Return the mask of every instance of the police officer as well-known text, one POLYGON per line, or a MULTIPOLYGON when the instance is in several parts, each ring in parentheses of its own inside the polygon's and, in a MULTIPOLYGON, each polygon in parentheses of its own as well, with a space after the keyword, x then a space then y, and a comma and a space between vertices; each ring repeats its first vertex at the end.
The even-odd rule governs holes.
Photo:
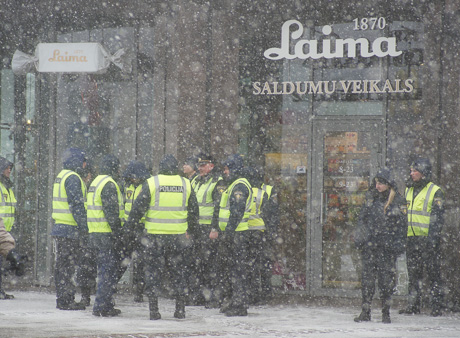
POLYGON ((211 155, 205 154, 201 154, 198 163, 199 176, 195 177, 193 186, 197 198, 199 209, 199 225, 193 235, 193 252, 192 256, 195 260, 194 269, 192 276, 197 279, 198 288, 200 293, 199 297, 205 300, 205 306, 208 308, 215 308, 220 306, 220 293, 217 289, 219 284, 219 279, 216 261, 216 257, 218 253, 218 242, 209 238, 211 230, 217 231, 219 225, 218 220, 219 205, 221 194, 216 187, 220 185, 223 179, 217 169, 215 160, 211 155))
POLYGON ((410 176, 405 193, 408 209, 407 214, 408 218, 407 247, 407 263, 409 282, 409 298, 407 308, 400 310, 400 313, 409 314, 420 313, 422 284, 424 273, 427 275, 431 292, 431 316, 442 316, 442 293, 440 265, 441 253, 440 247, 441 243, 441 233, 444 222, 444 193, 440 187, 431 182, 432 167, 428 158, 418 158, 410 165, 410 176))
POLYGON ((80 149, 76 148, 70 148, 64 152, 63 170, 56 177, 53 187, 53 209, 52 216, 54 224, 51 234, 55 241, 56 255, 55 278, 57 304, 57 308, 63 310, 85 310, 85 304, 75 302, 75 298, 76 288, 72 280, 74 275, 82 253, 81 244, 86 245, 88 234, 86 207, 86 186, 81 176, 85 173, 85 169, 87 164, 86 154, 80 149))
POLYGON ((391 176, 390 171, 386 168, 382 168, 376 175, 367 194, 365 203, 361 209, 355 235, 355 245, 361 251, 362 265, 362 313, 354 319, 356 322, 371 321, 371 305, 375 290, 375 284, 378 280, 379 293, 382 303, 382 323, 390 323, 390 301, 394 290, 396 278, 396 260, 399 255, 404 253, 407 230, 407 211, 405 199, 397 191, 397 187, 391 176))
POLYGON ((110 154, 103 157, 100 167, 100 174, 94 179, 89 188, 87 204, 88 212, 88 225, 91 246, 97 249, 97 274, 98 278, 95 302, 93 308, 93 315, 98 316, 111 317, 119 315, 121 311, 115 308, 113 298, 118 280, 117 272, 120 261, 120 244, 122 232, 122 221, 124 216, 123 197, 120 189, 117 183, 119 176, 119 170, 120 164, 118 158, 110 154))
POLYGON ((161 318, 158 306, 158 297, 161 287, 163 272, 167 261, 169 262, 173 296, 176 300, 176 305, 174 317, 180 319, 185 318, 185 312, 186 282, 183 274, 186 269, 183 253, 189 245, 187 230, 198 226, 198 207, 195 194, 188 179, 179 176, 178 162, 174 156, 168 154, 161 160, 158 175, 150 178, 142 185, 142 189, 133 204, 128 221, 124 228, 128 237, 132 241, 134 237, 133 232, 142 237, 141 242, 143 249, 143 256, 145 267, 145 287, 149 300, 150 320, 157 320, 161 318), (140 222, 145 214, 145 225, 140 222))
POLYGON ((198 157, 196 156, 190 156, 184 161, 183 168, 183 172, 184 176, 188 178, 192 184, 192 186, 194 181, 198 175, 197 171, 198 157))
POLYGON ((221 310, 227 316, 247 316, 248 299, 247 294, 248 252, 249 247, 248 224, 252 199, 252 188, 247 179, 243 177, 243 159, 239 154, 235 154, 228 157, 224 162, 224 178, 228 184, 228 188, 223 192, 219 207, 219 226, 222 238, 221 239, 222 243, 226 248, 226 265, 231 291, 231 300, 229 304, 221 306, 221 310))
MULTIPOLYGON (((131 210, 133 202, 137 197, 142 189, 142 185, 151 175, 144 163, 137 161, 130 161, 122 176, 126 185, 124 192, 125 199, 124 200, 124 211, 125 209, 124 218, 127 222, 131 210)), ((141 247, 135 249, 133 255, 133 275, 134 297, 135 302, 143 302, 144 280, 143 261, 141 258, 141 247)), ((144 223, 145 219, 143 216, 140 223, 144 223)))
MULTIPOLYGON (((13 167, 13 163, 3 157, 0 157, 0 191, 1 195, 0 210, 0 218, 2 218, 6 231, 10 232, 13 226, 15 219, 16 198, 12 189, 13 183, 10 178, 11 171, 13 167)), ((2 286, 2 259, 0 255, 0 300, 5 299, 13 299, 14 295, 6 294, 2 286)))
POLYGON ((264 233, 266 230, 265 222, 263 217, 268 199, 268 195, 262 188, 262 183, 255 168, 251 167, 247 167, 245 170, 245 175, 252 187, 252 197, 251 210, 248 223, 249 250, 248 251, 248 263, 249 269, 248 274, 249 304, 254 304, 258 303, 262 293, 260 289, 261 283, 262 261, 262 256, 264 248, 264 233))

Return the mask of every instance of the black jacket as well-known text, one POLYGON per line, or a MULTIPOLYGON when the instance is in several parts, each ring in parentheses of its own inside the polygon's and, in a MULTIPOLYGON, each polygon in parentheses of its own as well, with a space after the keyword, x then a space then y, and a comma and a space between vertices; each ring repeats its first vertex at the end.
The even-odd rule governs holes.
MULTIPOLYGON (((405 199, 397 192, 392 202, 384 213, 384 207, 388 200, 389 190, 379 193, 375 187, 375 178, 373 184, 367 194, 365 202, 361 209, 355 234, 355 246, 360 250, 365 253, 370 251, 374 252, 377 250, 390 254, 399 255, 405 252, 405 248, 407 233, 407 207, 405 199)), ((395 188, 395 184, 387 177, 386 181, 395 188)))
MULTIPOLYGON (((101 191, 101 195, 102 209, 107 220, 112 230, 112 234, 116 236, 121 234, 121 220, 119 217, 119 204, 118 197, 117 188, 114 183, 108 182, 101 191)), ((101 163, 100 175, 107 175, 111 177, 116 181, 119 175, 119 168, 120 164, 118 160, 115 156, 111 155, 106 155, 103 159, 101 163)))

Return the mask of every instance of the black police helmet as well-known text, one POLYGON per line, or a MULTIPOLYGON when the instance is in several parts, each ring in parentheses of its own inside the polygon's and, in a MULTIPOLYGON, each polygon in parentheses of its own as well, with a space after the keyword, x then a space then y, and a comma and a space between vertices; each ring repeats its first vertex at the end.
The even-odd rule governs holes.
POLYGON ((244 166, 244 164, 242 156, 238 154, 232 154, 234 155, 230 155, 227 159, 222 162, 223 166, 227 166, 231 173, 241 173, 244 166))
POLYGON ((417 159, 413 161, 411 165, 411 169, 414 169, 421 173, 426 179, 430 179, 432 174, 432 166, 430 160, 427 158, 417 158, 417 159))

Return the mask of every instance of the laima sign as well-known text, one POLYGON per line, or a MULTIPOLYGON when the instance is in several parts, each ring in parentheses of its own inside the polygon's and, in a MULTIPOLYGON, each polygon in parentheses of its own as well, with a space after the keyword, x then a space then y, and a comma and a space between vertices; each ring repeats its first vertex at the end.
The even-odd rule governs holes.
MULTIPOLYGON (((396 49, 396 37, 380 37, 374 40, 371 45, 369 40, 362 38, 354 39, 350 38, 344 39, 335 39, 335 45, 332 47, 332 39, 322 39, 322 52, 319 51, 317 40, 298 40, 295 44, 293 52, 290 49, 291 40, 297 40, 304 34, 304 27, 298 20, 290 20, 283 23, 281 34, 281 48, 271 48, 266 50, 264 54, 266 58, 274 60, 284 59, 293 59, 297 58, 302 59, 317 59, 324 58, 328 59, 344 57, 345 47, 347 47, 347 57, 356 57, 356 52, 359 44, 360 56, 365 58, 375 56, 379 57, 392 56, 398 56, 403 53, 396 49), (292 26, 296 26, 298 28, 290 32, 292 26), (307 46, 307 52, 304 51, 307 46)), ((332 32, 332 26, 326 25, 322 28, 322 32, 325 36, 329 36, 332 32)))
POLYGON ((37 46, 37 52, 39 61, 38 66, 38 71, 41 72, 64 72, 63 73, 82 72, 92 73, 97 72, 104 68, 105 64, 106 53, 102 50, 102 46, 97 43, 42 43, 37 46))
POLYGON ((93 42, 87 43, 39 43, 36 48, 34 55, 29 55, 18 50, 13 54, 12 63, 12 69, 15 74, 20 75, 24 75, 36 68, 39 72, 58 73, 104 73, 110 65, 112 63, 124 71, 131 72, 130 64, 122 59, 125 54, 124 49, 120 49, 112 56, 101 44, 93 42))
MULTIPOLYGON (((388 37, 369 34, 374 37, 373 41, 363 37, 351 38, 340 38, 334 33, 330 25, 323 26, 321 31, 323 35, 320 39, 301 39, 305 32, 304 26, 298 20, 288 20, 281 27, 281 47, 268 48, 264 53, 264 57, 271 60, 325 60, 345 58, 397 57, 404 53, 398 49, 396 37, 388 37)), ((322 94, 331 95, 337 92, 341 93, 362 94, 403 93, 410 93, 414 91, 414 80, 409 78, 401 79, 359 79, 338 79, 330 80, 326 79, 316 80, 273 82, 252 82, 254 95, 289 95, 322 94)), ((353 31, 359 31, 371 30, 383 32, 387 24, 384 17, 353 19, 353 31)), ((300 78, 298 73, 295 78, 300 78)))

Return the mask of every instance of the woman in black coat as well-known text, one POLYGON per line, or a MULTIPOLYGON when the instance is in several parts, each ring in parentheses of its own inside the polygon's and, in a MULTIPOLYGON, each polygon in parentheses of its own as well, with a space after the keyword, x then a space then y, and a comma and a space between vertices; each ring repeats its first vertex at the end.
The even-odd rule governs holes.
POLYGON ((355 234, 355 246, 361 252, 362 262, 362 313, 355 318, 355 322, 371 321, 371 304, 375 289, 375 282, 377 278, 382 305, 382 322, 390 324, 390 300, 394 291, 396 274, 396 260, 398 256, 404 253, 407 233, 407 208, 405 199, 399 194, 388 169, 381 169, 374 178, 364 204, 361 210, 355 234))

